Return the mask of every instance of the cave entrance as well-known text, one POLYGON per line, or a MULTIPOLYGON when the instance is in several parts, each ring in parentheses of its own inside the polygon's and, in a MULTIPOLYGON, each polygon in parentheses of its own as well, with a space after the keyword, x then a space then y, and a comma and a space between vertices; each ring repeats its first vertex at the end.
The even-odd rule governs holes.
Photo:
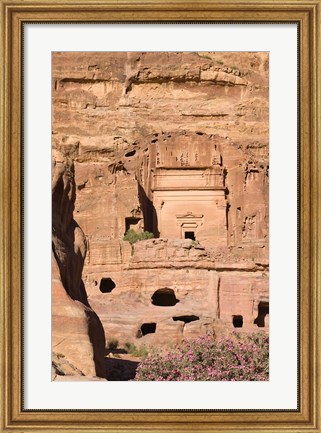
POLYGON ((185 239, 190 239, 194 241, 196 240, 195 237, 195 232, 193 231, 185 231, 184 234, 185 239))
POLYGON ((110 278, 102 278, 100 282, 100 284, 99 288, 102 293, 110 293, 116 286, 115 282, 110 278))
POLYGON ((174 306, 180 301, 176 298, 174 290, 169 288, 164 288, 157 290, 152 296, 152 304, 158 306, 174 306))
POLYGON ((255 324, 259 327, 265 327, 265 318, 269 313, 269 303, 267 302, 260 302, 258 305, 258 315, 256 319, 254 320, 254 324, 255 324))
POLYGON ((242 328, 243 326, 243 316, 241 315, 233 315, 233 326, 236 328, 242 328))
POLYGON ((137 333, 137 338, 141 338, 141 337, 146 335, 148 334, 155 333, 156 331, 156 323, 154 322, 150 323, 146 323, 142 324, 140 328, 137 333))
POLYGON ((186 325, 186 323, 190 323, 190 322, 199 320, 199 317, 195 315, 183 315, 181 316, 177 316, 173 317, 173 320, 176 321, 183 321, 186 325))
POLYGON ((203 225, 203 214, 193 214, 192 212, 188 211, 187 213, 183 214, 176 215, 177 223, 181 228, 181 238, 184 239, 190 239, 194 241, 196 241, 197 237, 197 232, 199 228, 199 227, 203 225))
POLYGON ((126 234, 128 230, 133 229, 131 230, 139 231, 141 228, 142 222, 141 224, 142 218, 136 217, 126 217, 125 220, 125 234, 126 234))

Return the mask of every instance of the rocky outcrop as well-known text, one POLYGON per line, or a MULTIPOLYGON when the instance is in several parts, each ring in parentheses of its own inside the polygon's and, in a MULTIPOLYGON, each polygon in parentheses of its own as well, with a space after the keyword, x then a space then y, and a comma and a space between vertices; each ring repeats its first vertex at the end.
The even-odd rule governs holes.
POLYGON ((104 355, 105 343, 104 330, 98 317, 89 305, 84 285, 81 277, 86 251, 86 244, 84 234, 73 218, 75 191, 73 164, 59 152, 53 150, 52 185, 52 246, 53 250, 52 259, 52 350, 65 359, 65 363, 70 362, 74 367, 72 375, 94 376, 105 377, 104 355))
MULTIPOLYGON (((172 341, 210 329, 220 330, 268 328, 269 186, 268 53, 201 52, 197 53, 100 53, 53 53, 53 146, 74 162, 76 187, 75 218, 84 231, 88 250, 84 265, 83 277, 90 302, 102 321, 107 337, 154 344, 172 341), (174 176, 173 161, 178 157, 174 170, 185 169, 185 180, 193 175, 199 184, 204 181, 204 211, 192 208, 188 197, 186 209, 163 212, 166 223, 171 215, 176 219, 164 239, 140 242, 133 247, 121 239, 128 228, 153 231, 156 237, 163 235, 157 224, 165 201, 156 190, 159 185, 170 192, 176 184, 167 183, 168 168, 174 176), (163 289, 173 291, 179 302, 172 306, 158 306, 151 303, 156 292, 163 289), (206 226, 199 245, 172 238, 178 219, 182 227, 181 236, 192 236, 206 226), (196 231, 184 229, 190 221, 197 226, 196 231), (160 159, 162 152, 167 155, 166 163, 160 159)), ((73 229, 77 240, 82 236, 75 225, 73 229)), ((69 279, 62 268, 62 280, 69 279)), ((193 198, 194 202, 202 195, 197 192, 193 198)), ((186 190, 189 182, 179 184, 186 190)), ((74 289, 70 285, 70 297, 74 289)))
MULTIPOLYGON (((107 336, 116 336, 120 343, 133 342, 137 345, 162 345, 168 343, 178 343, 184 338, 191 338, 206 332, 227 333, 238 327, 234 317, 242 316, 242 331, 258 331, 258 326, 255 322, 259 314, 258 309, 259 304, 268 302, 269 295, 268 262, 263 260, 257 261, 236 256, 230 248, 208 250, 190 239, 180 240, 169 240, 160 238, 136 242, 131 248, 128 242, 122 242, 121 247, 124 253, 122 257, 123 267, 109 266, 108 273, 105 266, 96 266, 95 279, 94 284, 88 284, 88 294, 91 302, 103 323, 107 336), (128 248, 132 249, 131 254, 126 253, 128 248)), ((261 328, 269 329, 265 311, 261 328)))

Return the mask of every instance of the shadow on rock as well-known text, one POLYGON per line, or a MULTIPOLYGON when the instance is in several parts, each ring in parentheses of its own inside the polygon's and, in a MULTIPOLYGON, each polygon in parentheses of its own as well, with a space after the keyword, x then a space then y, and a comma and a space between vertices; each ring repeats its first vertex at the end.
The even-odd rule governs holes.
POLYGON ((138 366, 139 362, 132 361, 123 359, 111 358, 105 358, 106 364, 106 379, 109 381, 128 381, 134 379, 136 374, 136 370, 138 366))

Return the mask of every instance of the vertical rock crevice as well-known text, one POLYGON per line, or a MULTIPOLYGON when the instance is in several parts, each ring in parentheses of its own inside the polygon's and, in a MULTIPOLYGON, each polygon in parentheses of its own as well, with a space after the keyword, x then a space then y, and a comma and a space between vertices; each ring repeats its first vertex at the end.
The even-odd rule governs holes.
POLYGON ((61 353, 69 361, 87 376, 105 377, 104 355, 105 343, 105 333, 99 318, 89 305, 85 288, 82 278, 82 273, 86 252, 86 241, 84 233, 73 218, 75 195, 74 168, 72 163, 61 153, 53 150, 52 183, 52 247, 53 251, 52 264, 52 275, 53 279, 52 294, 52 351, 61 353))

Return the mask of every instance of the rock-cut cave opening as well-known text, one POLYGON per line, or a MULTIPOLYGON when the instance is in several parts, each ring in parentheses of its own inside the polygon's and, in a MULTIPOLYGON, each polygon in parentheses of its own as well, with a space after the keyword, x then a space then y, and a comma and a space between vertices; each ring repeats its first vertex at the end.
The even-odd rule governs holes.
POLYGON ((183 321, 186 325, 186 323, 190 323, 190 322, 199 320, 199 317, 195 315, 183 315, 181 316, 177 316, 173 317, 173 320, 176 321, 183 321))
POLYGON ((242 328, 243 326, 243 316, 241 315, 234 315, 233 318, 233 326, 236 328, 242 328))
POLYGON ((110 293, 116 286, 115 282, 110 278, 102 278, 100 282, 100 284, 99 288, 102 293, 110 293))
POLYGON ((186 231, 184 234, 185 239, 190 239, 194 241, 196 240, 195 236, 195 232, 193 231, 186 231))
POLYGON ((255 324, 259 327, 265 327, 265 318, 269 313, 269 303, 267 302, 260 302, 258 305, 258 315, 256 319, 254 320, 254 324, 255 324))
POLYGON ((125 220, 125 231, 124 235, 130 229, 134 229, 134 231, 136 226, 137 228, 139 223, 142 219, 143 218, 128 217, 126 217, 125 220))
POLYGON ((136 151, 137 150, 133 150, 128 152, 125 154, 125 157, 130 157, 135 155, 136 151))
POLYGON ((164 288, 156 290, 152 296, 152 304, 158 306, 174 306, 180 301, 176 298, 174 290, 169 288, 164 288))
POLYGON ((141 338, 141 337, 146 335, 148 334, 155 333, 156 331, 156 323, 154 322, 150 322, 152 323, 146 323, 142 324, 140 328, 137 333, 137 338, 141 338))

